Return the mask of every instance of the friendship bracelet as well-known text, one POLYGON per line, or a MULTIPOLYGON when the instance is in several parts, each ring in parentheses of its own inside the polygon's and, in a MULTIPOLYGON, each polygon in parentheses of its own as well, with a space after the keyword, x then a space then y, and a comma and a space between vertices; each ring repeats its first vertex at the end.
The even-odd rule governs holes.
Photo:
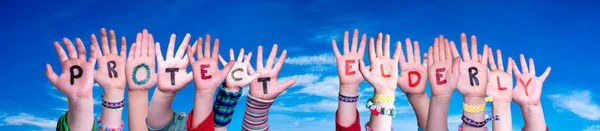
POLYGON ((214 103, 213 105, 214 115, 213 119, 214 121, 214 126, 217 127, 224 127, 231 122, 235 107, 236 106, 239 99, 242 94, 242 90, 232 93, 233 92, 228 92, 222 87, 224 86, 220 86, 218 89, 218 93, 214 103))
POLYGON ((340 93, 338 97, 339 100, 343 102, 353 103, 357 101, 359 97, 359 95, 355 96, 345 96, 340 93))
MULTIPOLYGON (((124 98, 122 101, 118 102, 109 102, 103 99, 102 100, 102 106, 105 108, 113 110, 122 110, 124 106, 124 101, 125 103, 124 98)), ((103 98, 103 94, 101 97, 103 98)))
POLYGON ((463 114, 461 118, 464 124, 468 125, 472 127, 480 128, 485 126, 489 121, 500 120, 499 116, 497 115, 493 117, 489 118, 487 118, 483 121, 482 122, 478 122, 467 117, 463 114))
MULTIPOLYGON (((365 122, 365 127, 366 131, 375 131, 367 125, 370 123, 368 121, 366 124, 365 122)), ((392 126, 391 131, 394 131, 394 129, 392 126)))
POLYGON ((102 118, 98 117, 96 122, 98 123, 97 126, 98 124, 98 128, 103 129, 106 131, 122 131, 124 128, 124 123, 125 122, 121 121, 121 125, 119 127, 115 128, 110 128, 106 126, 101 122, 101 119, 102 118))
POLYGON ((389 115, 393 117, 395 117, 396 113, 395 105, 390 108, 381 107, 376 105, 374 105, 373 101, 370 99, 369 98, 366 104, 366 107, 370 110, 371 114, 380 115, 389 115))
MULTIPOLYGON (((463 125, 458 125, 458 131, 463 131, 462 126, 463 125)), ((488 131, 488 127, 485 127, 484 131, 488 131)))
POLYGON ((465 103, 463 103, 463 109, 465 112, 474 113, 484 112, 486 108, 486 104, 485 104, 478 106, 472 106, 465 103))
POLYGON ((375 94, 372 99, 373 99, 374 102, 394 102, 395 100, 395 96, 393 95, 389 95, 375 94))

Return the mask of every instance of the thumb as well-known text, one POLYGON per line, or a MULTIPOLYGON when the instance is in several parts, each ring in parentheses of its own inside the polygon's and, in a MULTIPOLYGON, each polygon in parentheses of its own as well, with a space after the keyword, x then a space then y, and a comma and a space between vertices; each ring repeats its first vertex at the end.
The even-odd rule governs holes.
POLYGON ((292 86, 292 85, 296 83, 296 79, 294 78, 287 80, 279 85, 278 87, 279 87, 278 89, 280 93, 284 91, 288 88, 292 86))
POLYGON ((359 70, 364 78, 367 79, 370 75, 369 69, 367 69, 367 68, 362 60, 359 59, 359 70))
POLYGON ((231 70, 235 63, 235 61, 231 61, 227 63, 221 71, 223 71, 224 74, 227 74, 231 70))
POLYGON ((58 76, 53 70, 50 64, 46 64, 46 75, 50 82, 56 87, 58 87, 55 85, 57 85, 59 77, 58 76))
POLYGON ((258 77, 262 76, 262 74, 257 72, 251 75, 246 77, 243 83, 243 85, 246 85, 257 79, 258 77))
POLYGON ((452 71, 450 72, 454 73, 458 73, 459 68, 460 64, 460 57, 455 57, 452 64, 452 71))

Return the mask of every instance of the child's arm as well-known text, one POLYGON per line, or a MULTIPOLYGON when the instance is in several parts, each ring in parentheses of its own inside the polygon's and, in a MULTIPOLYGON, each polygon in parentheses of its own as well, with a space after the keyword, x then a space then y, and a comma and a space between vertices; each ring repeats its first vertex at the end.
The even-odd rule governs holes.
POLYGON ((140 131, 147 130, 146 121, 147 114, 148 110, 148 89, 156 85, 157 81, 157 76, 155 72, 155 53, 154 40, 152 34, 148 34, 148 30, 144 29, 141 33, 137 32, 136 41, 131 47, 129 54, 127 58, 126 73, 128 88, 128 117, 129 129, 131 130, 140 131))
POLYGON ((46 64, 46 75, 50 82, 60 91, 67 96, 69 112, 66 114, 68 119, 61 119, 59 121, 62 125, 57 126, 57 130, 93 130, 95 121, 93 117, 93 106, 92 89, 94 81, 94 73, 95 75, 94 67, 96 62, 98 47, 93 44, 90 48, 90 58, 86 61, 86 51, 81 39, 77 38, 76 41, 78 51, 69 39, 63 37, 63 42, 65 43, 69 53, 68 57, 64 50, 58 42, 53 42, 62 65, 62 69, 63 73, 59 76, 54 72, 50 64, 46 64))
POLYGON ((493 121, 493 131, 512 131, 512 118, 510 106, 512 101, 513 82, 512 75, 512 70, 514 62, 510 56, 508 59, 508 64, 507 69, 505 72, 501 52, 498 48, 497 53, 497 66, 496 64, 491 47, 488 50, 489 55, 488 60, 490 67, 490 71, 488 75, 487 96, 493 97, 492 108, 492 114, 499 116, 501 120, 493 121))
POLYGON ((515 63, 513 67, 514 74, 517 80, 517 84, 513 90, 513 98, 516 103, 520 105, 521 109, 524 119, 525 123, 524 130, 529 131, 542 131, 547 129, 547 127, 544 116, 540 99, 541 96, 543 83, 551 71, 550 67, 546 68, 545 72, 539 77, 536 77, 535 67, 534 62, 532 58, 529 59, 529 65, 528 67, 525 58, 522 53, 520 56, 520 61, 523 73, 521 73, 515 63))
POLYGON ((404 58, 404 53, 400 48, 400 55, 399 59, 400 67, 401 72, 399 77, 398 84, 400 88, 406 95, 409 101, 415 112, 419 128, 424 129, 426 128, 430 101, 428 96, 425 92, 425 88, 428 76, 427 75, 427 54, 425 53, 424 57, 424 61, 425 62, 421 63, 421 59, 419 45, 417 41, 414 41, 414 52, 413 50, 413 46, 411 41, 408 37, 406 40, 407 59, 404 58))

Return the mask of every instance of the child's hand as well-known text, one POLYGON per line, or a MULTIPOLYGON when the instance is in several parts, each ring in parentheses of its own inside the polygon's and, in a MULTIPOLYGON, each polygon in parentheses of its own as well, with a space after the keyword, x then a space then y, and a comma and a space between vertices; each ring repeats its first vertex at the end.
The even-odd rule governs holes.
POLYGON ((457 87, 459 91, 463 96, 468 97, 472 96, 477 97, 482 97, 486 95, 486 89, 488 81, 488 71, 487 67, 488 53, 487 45, 484 45, 484 49, 482 57, 478 55, 477 50, 477 41, 474 35, 471 38, 471 53, 469 53, 468 48, 466 34, 462 32, 461 37, 461 48, 463 56, 461 57, 464 59, 460 64, 458 84, 457 87))
MULTIPOLYGON (((245 86, 256 79, 257 78, 261 76, 261 74, 256 72, 252 74, 248 74, 248 66, 250 65, 250 61, 252 56, 252 52, 250 52, 246 55, 244 55, 244 50, 245 49, 241 48, 236 62, 234 56, 234 52, 233 49, 230 49, 230 61, 235 61, 232 69, 227 74, 225 84, 226 82, 226 90, 230 89, 231 90, 235 92, 240 90, 245 86)), ((219 54, 219 58, 221 62, 221 64, 225 65, 228 63, 219 54)))
POLYGON ((410 39, 408 37, 406 40, 407 59, 404 58, 404 53, 400 46, 395 48, 399 48, 400 54, 399 60, 401 72, 398 81, 398 85, 402 91, 408 94, 425 94, 425 88, 428 76, 427 73, 427 54, 425 54, 425 62, 421 63, 420 51, 418 42, 416 40, 414 43, 414 53, 413 50, 413 46, 410 39))
POLYGON ((126 66, 127 78, 128 86, 129 90, 147 90, 153 86, 157 83, 157 76, 155 72, 155 53, 154 40, 152 34, 148 34, 148 30, 144 29, 142 33, 137 32, 136 41, 131 47, 127 60, 126 66))
POLYGON ((497 59, 498 65, 496 66, 492 50, 491 48, 488 48, 488 53, 489 57, 488 58, 490 66, 490 71, 488 75, 487 94, 488 96, 492 96, 494 99, 494 101, 508 102, 509 104, 512 100, 513 82, 512 77, 513 71, 512 73, 514 61, 510 56, 508 59, 508 64, 506 72, 504 70, 501 51, 499 49, 496 51, 497 55, 497 59))
POLYGON ((69 53, 68 57, 64 50, 58 42, 54 42, 54 45, 58 53, 58 55, 62 65, 62 69, 63 73, 59 76, 54 72, 50 64, 46 64, 46 73, 47 77, 54 86, 60 91, 67 96, 68 100, 79 100, 81 99, 92 100, 92 89, 94 81, 94 76, 95 72, 94 67, 96 60, 98 49, 99 47, 92 45, 90 48, 90 57, 86 62, 86 51, 82 41, 78 37, 76 41, 78 52, 75 48, 71 41, 67 38, 63 38, 63 42, 65 43, 69 53))
POLYGON ((430 46, 428 52, 427 60, 428 68, 428 75, 431 88, 432 92, 432 96, 451 96, 452 92, 456 89, 456 85, 458 80, 458 69, 460 62, 460 58, 458 55, 457 51, 452 51, 450 49, 456 50, 454 42, 450 42, 441 35, 434 40, 434 47, 430 46))
MULTIPOLYGON (((369 45, 369 50, 370 66, 366 66, 362 60, 360 62, 360 70, 363 76, 374 88, 376 94, 380 94, 393 95, 395 91, 398 78, 398 64, 397 64, 399 57, 400 52, 398 50, 402 48, 397 48, 391 59, 389 47, 390 41, 390 36, 388 35, 385 36, 384 45, 382 45, 382 33, 379 33, 377 37, 377 44, 375 47, 374 43, 373 38, 370 38, 369 45)), ((400 42, 396 42, 396 47, 399 47, 400 42)))
MULTIPOLYGON (((352 43, 351 47, 353 48, 349 49, 348 34, 347 30, 344 34, 343 47, 344 53, 343 55, 339 52, 336 41, 332 39, 332 45, 336 59, 338 67, 338 74, 340 82, 341 87, 354 87, 358 88, 358 86, 364 79, 360 71, 358 71, 359 60, 363 59, 366 40, 366 34, 363 34, 361 39, 360 46, 357 52, 358 38, 358 31, 359 30, 355 29, 353 35, 352 43)), ((358 89, 353 89, 356 90, 358 89)))
POLYGON ((513 68, 514 74, 517 80, 517 83, 513 91, 513 98, 517 104, 522 106, 527 105, 536 105, 540 104, 540 95, 541 97, 543 83, 551 71, 551 67, 547 67, 545 71, 540 77, 536 77, 534 61, 531 57, 529 60, 529 65, 528 67, 525 58, 522 53, 520 56, 520 61, 523 72, 522 74, 516 65, 517 64, 513 64, 513 68))
MULTIPOLYGON (((106 29, 103 28, 100 30, 101 36, 102 51, 99 50, 97 53, 99 57, 98 60, 98 68, 94 77, 97 82, 105 91, 116 90, 123 91, 125 87, 126 83, 125 67, 126 65, 126 41, 125 37, 121 37, 121 50, 119 53, 117 50, 117 46, 116 37, 114 31, 112 30, 109 31, 110 39, 110 49, 109 46, 109 41, 107 37, 106 29)), ((91 38, 92 44, 99 48, 96 36, 92 33, 91 38)))
POLYGON ((277 83, 277 78, 278 74, 281 69, 287 54, 287 50, 283 50, 283 51, 276 64, 273 66, 276 57, 278 45, 274 44, 265 66, 263 66, 262 56, 263 52, 262 46, 259 46, 258 49, 257 63, 256 72, 252 66, 248 65, 250 74, 259 73, 262 75, 258 78, 250 83, 250 94, 255 97, 259 98, 263 100, 270 100, 274 99, 281 93, 286 89, 295 83, 296 81, 295 79, 291 79, 284 82, 280 84, 277 83))
MULTIPOLYGON (((162 53, 160 47, 160 43, 156 42, 156 55, 158 63, 158 84, 157 88, 162 92, 174 94, 178 91, 185 87, 193 78, 192 72, 188 73, 186 70, 190 60, 186 57, 194 57, 192 56, 184 55, 191 37, 190 34, 186 34, 181 44, 174 56, 174 50, 176 38, 176 34, 172 34, 170 40, 167 51, 166 59, 163 58, 162 53)), ((195 43, 192 48, 196 47, 198 43, 195 43)))
POLYGON ((221 84, 226 77, 227 74, 234 65, 233 61, 226 64, 222 70, 218 70, 218 60, 219 52, 218 54, 219 46, 219 39, 215 39, 215 40, 211 54, 210 45, 211 41, 210 39, 210 35, 206 35, 206 42, 204 42, 204 51, 202 51, 202 37, 198 38, 197 43, 198 41, 197 48, 193 50, 194 48, 188 45, 187 49, 188 53, 189 62, 191 62, 193 73, 193 78, 195 82, 197 91, 215 91, 217 87, 221 84), (196 52, 198 60, 196 61, 193 56, 196 52))

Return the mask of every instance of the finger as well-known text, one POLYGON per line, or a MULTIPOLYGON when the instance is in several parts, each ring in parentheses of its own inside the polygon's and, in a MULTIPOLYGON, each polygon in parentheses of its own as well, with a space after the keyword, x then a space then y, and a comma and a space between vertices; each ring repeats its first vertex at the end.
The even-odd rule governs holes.
MULTIPOLYGON (((148 34, 149 39, 148 48, 148 53, 147 55, 152 58, 155 58, 155 45, 154 47, 155 42, 152 34, 148 34)), ((159 49, 161 48, 159 47, 158 47, 159 49)))
POLYGON ((209 58, 210 58, 210 47, 211 39, 209 34, 207 34, 205 38, 206 39, 205 43, 204 52, 204 57, 209 58))
POLYGON ((454 58, 459 57, 460 59, 460 56, 455 44, 453 41, 450 41, 451 48, 452 52, 452 58, 454 58))
POLYGON ((400 41, 397 41, 395 46, 396 46, 394 53, 392 57, 392 59, 396 61, 400 61, 400 54, 402 51, 401 44, 400 46, 400 41))
POLYGON ((518 79, 519 77, 521 74, 521 73, 518 68, 516 64, 513 59, 509 57, 509 58, 513 64, 512 63, 513 70, 512 70, 515 75, 515 77, 516 75, 518 79))
POLYGON ((428 65, 428 61, 427 56, 428 58, 428 53, 425 53, 423 56, 423 61, 422 65, 427 69, 428 65))
POLYGON ((471 55, 472 55, 471 59, 474 60, 479 60, 480 58, 479 59, 477 54, 478 54, 477 44, 477 40, 475 35, 472 35, 471 38, 471 55))
POLYGON ((215 58, 217 57, 219 53, 217 52, 219 51, 220 39, 216 38, 214 44, 212 52, 211 58, 215 58))
POLYGON ((447 43, 448 43, 446 39, 440 39, 439 42, 440 42, 439 44, 439 48, 440 52, 438 57, 439 57, 440 60, 445 59, 446 59, 446 49, 445 47, 447 43))
POLYGON ((133 43, 130 48, 129 54, 127 58, 128 61, 133 60, 135 57, 135 55, 134 55, 136 51, 136 47, 137 49, 136 44, 137 43, 133 43))
POLYGON ((381 32, 377 35, 376 41, 376 45, 375 50, 376 48, 376 53, 377 55, 375 56, 379 57, 383 56, 382 38, 383 36, 381 32))
POLYGON ((369 46, 368 48, 369 52, 368 56, 369 54, 369 59, 370 61, 374 61, 376 57, 375 49, 374 40, 375 39, 371 38, 369 40, 369 46))
POLYGON ((109 31, 110 41, 110 47, 111 53, 117 55, 117 45, 115 33, 113 30, 111 30, 109 31))
POLYGON ((457 73, 459 72, 460 62, 461 64, 460 60, 460 59, 461 58, 457 57, 455 58, 454 59, 452 65, 452 73, 457 73))
POLYGON ((384 52, 383 52, 385 57, 388 58, 390 58, 390 35, 388 34, 386 34, 384 40, 384 52))
MULTIPOLYGON (((500 49, 498 49, 496 50, 497 56, 497 61, 498 65, 497 65, 499 70, 503 72, 504 72, 504 70, 503 59, 502 54, 500 49)), ((490 47, 490 50, 489 50, 491 59, 488 59, 493 62, 494 57, 493 56, 492 50, 490 47)))
MULTIPOLYGON (((97 39, 95 35, 96 34, 91 34, 90 39, 91 39, 92 45, 97 45, 99 48, 98 44, 97 39)), ((98 51, 100 52, 98 53, 103 54, 101 50, 98 51)))
POLYGON ((488 49, 488 45, 486 44, 484 44, 483 52, 482 56, 483 57, 479 59, 483 60, 480 62, 483 63, 486 67, 488 63, 489 52, 490 53, 492 52, 488 49))
POLYGON ((349 43, 348 39, 349 33, 350 32, 346 31, 344 33, 343 45, 344 55, 349 53, 349 43))
POLYGON ((408 62, 407 60, 408 63, 415 62, 413 50, 412 42, 410 38, 406 38, 405 40, 406 50, 407 51, 406 54, 407 58, 408 62))
POLYGON ((246 85, 257 79, 257 78, 262 76, 262 74, 260 73, 252 73, 252 74, 248 76, 245 78, 244 77, 244 82, 241 84, 246 85))
POLYGON ((224 68, 221 70, 223 74, 227 74, 229 71, 230 73, 230 71, 235 64, 235 61, 232 61, 228 62, 225 66, 224 64, 224 68))
POLYGON ((520 54, 520 59, 521 69, 522 69, 524 74, 526 73, 530 73, 529 72, 528 68, 529 69, 527 66, 526 60, 523 54, 520 54))
POLYGON ((58 83, 59 77, 53 70, 51 65, 50 64, 46 64, 46 75, 48 79, 52 84, 56 86, 58 83))
POLYGON ((186 49, 189 44, 190 38, 191 40, 191 35, 188 33, 187 33, 184 38, 175 55, 176 60, 177 59, 181 59, 185 52, 185 47, 186 49))
POLYGON ((253 65, 248 64, 247 67, 249 72, 247 73, 254 74, 255 72, 255 71, 253 67, 251 66, 253 65))
POLYGON ((444 43, 444 47, 445 51, 444 50, 445 56, 446 57, 442 59, 450 60, 456 57, 452 57, 452 50, 450 45, 450 41, 449 43, 448 39, 445 39, 444 43))
POLYGON ((141 57, 142 51, 141 53, 142 49, 142 45, 143 47, 142 40, 142 35, 139 31, 136 35, 136 42, 134 43, 137 43, 135 55, 137 57, 141 57))
MULTIPOLYGON (((158 58, 156 58, 158 62, 159 65, 162 65, 165 60, 162 55, 162 52, 160 48, 155 48, 156 56, 158 58)), ((155 47, 160 47, 160 43, 158 42, 157 41, 155 47)))
POLYGON ((244 56, 244 62, 242 63, 249 65, 250 63, 250 61, 252 57, 252 52, 249 52, 248 54, 244 56))
MULTIPOLYGON (((511 77, 513 73, 513 69, 515 62, 514 64, 514 60, 510 57, 508 59, 508 64, 506 72, 507 72, 511 77)), ((502 67, 501 65, 500 67, 502 67)))
POLYGON ((74 46, 69 39, 65 38, 63 38, 63 42, 64 42, 67 48, 68 52, 69 59, 77 59, 78 55, 77 57, 77 52, 74 46))
MULTIPOLYGON (((188 83, 192 81, 193 79, 193 71, 189 71, 191 72, 187 73, 184 79, 184 83, 188 83)), ((193 57, 193 55, 189 55, 189 57, 193 57)), ((188 56, 187 54, 186 56, 188 56)), ((184 59, 186 59, 185 57, 184 59)))
MULTIPOLYGON (((96 61, 98 57, 101 54, 98 52, 99 48, 97 45, 91 45, 90 48, 90 59, 89 57, 88 61, 91 65, 95 65, 96 63, 96 61)), ((84 58, 86 57, 84 56, 83 56, 84 58)))
POLYGON ((397 47, 396 51, 397 53, 395 53, 395 58, 395 59, 399 59, 398 60, 401 65, 407 62, 405 58, 405 57, 404 53, 402 49, 402 45, 400 41, 397 41, 396 44, 396 49, 397 47), (397 57, 396 54, 398 55, 397 57))
POLYGON ((79 59, 84 60, 82 61, 86 61, 86 57, 87 53, 84 45, 83 44, 83 43, 80 38, 76 38, 76 42, 78 51, 78 55, 79 59))
MULTIPOLYGON (((471 60, 471 57, 469 53, 468 48, 466 37, 466 34, 464 33, 462 33, 460 37, 461 37, 461 47, 462 55, 463 55, 462 57, 464 61, 471 60)), ((476 55, 478 54, 474 54, 472 55, 476 55)))
MULTIPOLYGON (((148 45, 150 44, 149 41, 149 34, 147 29, 144 29, 142 32, 142 42, 141 46, 142 46, 141 52, 141 56, 148 56, 148 45)), ((155 43, 150 43, 153 44, 155 43)))
MULTIPOLYGON (((174 58, 174 48, 176 40, 176 34, 171 34, 167 50, 166 57, 168 59, 174 58)), ((186 46, 185 46, 183 47, 188 47, 186 46)))
MULTIPOLYGON (((229 61, 234 61, 235 60, 234 56, 234 52, 232 48, 230 48, 229 53, 230 58, 229 61)), ((220 55, 219 54, 219 56, 220 56, 220 55)))
POLYGON ((367 37, 366 34, 362 34, 364 35, 362 36, 358 51, 359 58, 362 59, 364 56, 365 49, 367 37))
POLYGON ((338 58, 336 57, 341 57, 341 55, 338 48, 335 40, 332 40, 332 46, 334 53, 335 57, 338 58))
POLYGON ((551 67, 547 67, 547 69, 545 71, 539 78, 543 81, 547 78, 551 71, 551 67))
MULTIPOLYGON (((194 63, 196 61, 193 56, 195 52, 191 50, 192 48, 192 47, 188 45, 187 51, 188 57, 188 61, 192 63, 194 63)), ((197 57, 200 58, 202 57, 197 57)))
POLYGON ((241 48, 239 54, 238 55, 237 62, 241 62, 239 63, 243 62, 244 52, 245 54, 244 49, 245 48, 241 48))
MULTIPOLYGON (((496 65, 495 62, 493 54, 491 50, 493 49, 491 47, 487 49, 490 51, 488 51, 489 55, 488 60, 489 58, 489 65, 491 70, 493 71, 498 70, 496 65)), ((502 69, 501 71, 503 71, 502 69)))
POLYGON ((365 65, 365 63, 361 60, 359 60, 359 70, 365 79, 369 79, 370 78, 370 74, 369 70, 365 65))
POLYGON ((121 45, 120 56, 123 57, 127 55, 127 46, 126 39, 123 35, 121 38, 121 45))
POLYGON ((414 59, 415 57, 414 61, 419 64, 421 64, 421 62, 420 49, 419 49, 420 47, 418 41, 414 41, 413 44, 414 44, 413 49, 414 47, 414 59))
POLYGON ((351 52, 355 53, 356 51, 357 53, 358 40, 358 36, 359 34, 358 29, 354 29, 354 31, 352 39, 351 52))
POLYGON ((274 44, 271 51, 269 56, 267 60, 265 68, 269 69, 273 68, 274 60, 276 57, 278 46, 277 44, 274 44))
POLYGON ((535 65, 534 64, 534 60, 531 58, 529 58, 529 68, 530 74, 533 74, 531 75, 536 76, 535 65))
POLYGON ((62 47, 59 43, 55 41, 53 44, 57 52, 59 59, 61 63, 68 60, 70 59, 68 58, 67 55, 62 47))
MULTIPOLYGON (((203 52, 202 48, 203 44, 202 41, 203 43, 203 38, 201 37, 200 36, 197 40, 198 44, 196 48, 195 53, 198 53, 196 54, 198 59, 205 57, 203 56, 203 52)), ((206 44, 205 42, 204 44, 206 44)))
POLYGON ((294 78, 287 80, 282 83, 278 86, 279 88, 278 87, 279 92, 283 92, 284 91, 288 88, 292 86, 292 85, 296 83, 296 79, 294 78))
MULTIPOLYGON (((221 55, 219 55, 219 59, 222 65, 226 65, 227 64, 227 60, 226 62, 221 55)), ((234 60, 229 60, 232 61, 234 60)))
MULTIPOLYGON (((193 45, 191 47, 191 51, 195 53, 198 49, 199 45, 200 47, 203 45, 199 44, 198 45, 198 41, 195 41, 193 45)), ((186 54, 186 56, 190 56, 193 57, 193 54, 186 54)))
POLYGON ((259 70, 264 68, 263 63, 263 51, 262 46, 259 45, 257 51, 258 52, 257 55, 257 63, 256 61, 257 69, 259 70))
POLYGON ((104 54, 105 55, 111 54, 111 52, 109 48, 108 42, 107 33, 105 29, 106 28, 101 28, 100 33, 101 33, 101 37, 102 51, 104 54))
POLYGON ((439 48, 439 44, 443 42, 439 42, 442 41, 444 41, 439 39, 440 38, 436 38, 434 39, 433 52, 433 60, 437 61, 441 60, 439 56, 441 52, 440 52, 439 48))
POLYGON ((427 62, 428 67, 432 67, 431 66, 435 60, 433 59, 431 59, 431 55, 433 52, 433 47, 431 46, 429 46, 428 51, 429 52, 425 54, 429 54, 425 57, 425 59, 428 63, 427 62))

